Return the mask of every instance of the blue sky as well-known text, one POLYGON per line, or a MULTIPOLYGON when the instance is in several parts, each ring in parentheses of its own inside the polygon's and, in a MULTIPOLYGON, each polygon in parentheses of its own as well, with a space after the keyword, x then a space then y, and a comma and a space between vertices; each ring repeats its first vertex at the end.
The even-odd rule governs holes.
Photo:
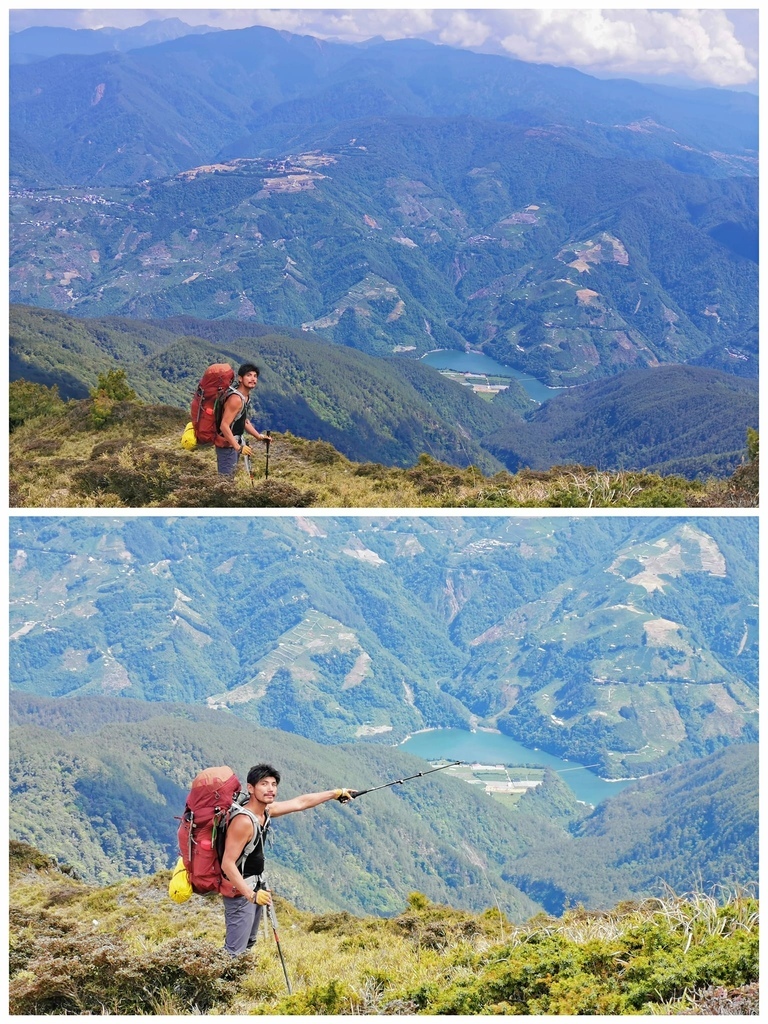
POLYGON ((268 9, 212 7, 82 9, 56 8, 9 11, 12 32, 35 25, 56 25, 77 28, 130 27, 161 18, 177 17, 189 24, 231 29, 259 24, 298 33, 357 43, 375 36, 389 38, 419 37, 443 44, 502 54, 533 62, 572 66, 595 75, 682 81, 700 86, 757 90, 758 70, 758 8, 711 9, 531 8, 421 8, 400 10, 380 7, 312 8, 305 3, 301 6, 268 9))

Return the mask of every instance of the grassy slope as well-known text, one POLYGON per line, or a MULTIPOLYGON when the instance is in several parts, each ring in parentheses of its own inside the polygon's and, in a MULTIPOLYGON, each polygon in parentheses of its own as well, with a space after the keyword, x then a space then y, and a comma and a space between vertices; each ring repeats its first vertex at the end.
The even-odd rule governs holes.
POLYGON ((85 1013, 162 1014, 495 1014, 756 1013, 758 992, 758 901, 736 894, 722 906, 701 893, 622 905, 607 913, 591 914, 577 908, 558 919, 541 916, 515 928, 493 909, 475 915, 435 905, 414 893, 395 919, 355 918, 347 914, 310 915, 299 911, 275 894, 280 940, 294 994, 289 997, 272 937, 266 933, 246 957, 233 963, 222 951, 222 912, 216 897, 175 905, 165 895, 170 872, 105 888, 86 886, 25 844, 11 843, 11 895, 10 1011, 15 1014, 85 1013))
POLYGON ((125 402, 115 405, 108 420, 97 428, 92 421, 92 401, 88 399, 52 408, 48 414, 26 420, 10 437, 10 507, 210 507, 335 507, 339 508, 508 507, 652 507, 753 506, 757 504, 757 461, 752 462, 725 481, 700 482, 640 472, 600 472, 570 465, 543 472, 497 473, 488 477, 473 465, 465 469, 441 463, 424 454, 411 469, 350 461, 330 444, 277 433, 271 446, 268 480, 263 448, 259 445, 253 460, 254 485, 241 470, 232 484, 219 484, 215 472, 215 457, 212 449, 185 451, 178 444, 188 414, 170 406, 149 406, 125 402))

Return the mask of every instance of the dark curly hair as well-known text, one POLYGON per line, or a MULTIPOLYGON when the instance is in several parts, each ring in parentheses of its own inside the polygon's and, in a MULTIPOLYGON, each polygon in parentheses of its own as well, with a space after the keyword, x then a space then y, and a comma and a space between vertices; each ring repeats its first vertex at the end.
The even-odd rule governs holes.
POLYGON ((255 372, 258 378, 260 375, 260 368, 251 362, 246 362, 239 367, 237 374, 237 376, 241 378, 251 372, 255 372))
POLYGON ((279 771, 269 764, 263 763, 253 766, 249 771, 247 777, 247 783, 253 785, 267 777, 273 777, 278 785, 281 778, 279 771))

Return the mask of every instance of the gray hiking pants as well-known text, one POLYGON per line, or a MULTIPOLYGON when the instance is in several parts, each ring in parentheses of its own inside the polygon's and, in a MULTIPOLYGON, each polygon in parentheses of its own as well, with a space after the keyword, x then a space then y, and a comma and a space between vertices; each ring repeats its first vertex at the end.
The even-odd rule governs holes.
POLYGON ((223 896, 226 934, 224 947, 227 953, 234 957, 250 950, 256 941, 263 910, 261 906, 252 903, 243 896, 229 897, 223 896))
MULTIPOLYGON (((239 458, 239 452, 234 448, 228 448, 216 447, 217 469, 218 474, 222 476, 233 476, 237 467, 239 458)), ((238 438, 238 442, 242 444, 242 438, 238 438)))

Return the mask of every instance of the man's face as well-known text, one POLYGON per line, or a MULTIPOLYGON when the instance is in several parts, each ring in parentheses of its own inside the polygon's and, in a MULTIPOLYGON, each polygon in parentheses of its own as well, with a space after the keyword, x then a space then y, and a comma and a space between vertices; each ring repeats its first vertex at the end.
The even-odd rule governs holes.
POLYGON ((277 783, 274 777, 266 776, 251 786, 251 791, 258 801, 265 804, 269 804, 275 800, 277 793, 277 783))
POLYGON ((248 389, 254 389, 258 382, 258 375, 254 370, 242 376, 240 379, 243 385, 248 389))

